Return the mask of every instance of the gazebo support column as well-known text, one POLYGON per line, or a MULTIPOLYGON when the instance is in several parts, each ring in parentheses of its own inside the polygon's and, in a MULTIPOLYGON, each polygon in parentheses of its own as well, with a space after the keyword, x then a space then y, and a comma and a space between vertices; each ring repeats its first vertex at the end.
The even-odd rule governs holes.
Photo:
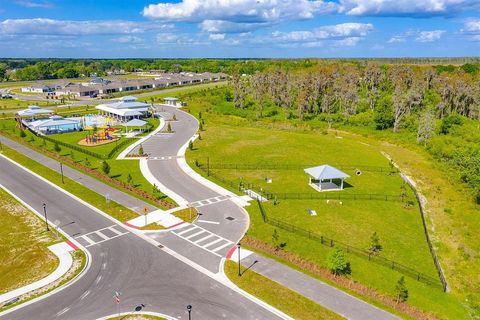
POLYGON ((340 189, 343 190, 344 186, 344 179, 341 179, 341 184, 340 189))

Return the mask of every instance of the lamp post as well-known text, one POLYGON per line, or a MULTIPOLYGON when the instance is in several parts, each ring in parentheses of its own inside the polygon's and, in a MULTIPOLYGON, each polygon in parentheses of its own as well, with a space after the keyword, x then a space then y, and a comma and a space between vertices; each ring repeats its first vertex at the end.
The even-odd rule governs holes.
POLYGON ((186 307, 188 312, 188 316, 189 320, 191 320, 191 315, 192 307, 191 305, 187 305, 187 307, 186 307))
POLYGON ((45 222, 47 231, 49 231, 49 228, 47 216, 46 204, 44 203, 43 202, 43 207, 45 219, 45 222))
POLYGON ((64 184, 64 178, 63 169, 63 165, 60 161, 60 166, 61 174, 62 184, 64 184))
POLYGON ((238 259, 238 276, 239 276, 243 275, 241 274, 240 259, 240 251, 241 245, 240 243, 241 242, 237 243, 238 259))

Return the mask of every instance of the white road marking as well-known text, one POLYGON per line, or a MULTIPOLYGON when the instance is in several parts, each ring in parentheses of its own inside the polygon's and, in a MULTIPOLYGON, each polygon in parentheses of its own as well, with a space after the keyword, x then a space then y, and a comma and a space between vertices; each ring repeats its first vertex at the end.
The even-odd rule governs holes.
POLYGON ((117 235, 121 235, 123 233, 119 231, 114 228, 114 226, 110 226, 112 227, 106 228, 109 230, 117 234, 117 235))
POLYGON ((196 221, 199 222, 211 224, 218 224, 216 225, 220 224, 219 222, 215 221, 203 220, 200 219, 196 221))
POLYGON ((121 236, 129 233, 130 232, 126 232, 121 234, 120 234, 112 237, 105 240, 102 240, 92 244, 85 246, 87 248, 94 245, 102 243, 106 241, 108 241, 121 236))
POLYGON ((101 281, 102 277, 100 274, 96 279, 95 282, 97 284, 101 281))
POLYGON ((193 225, 193 227, 191 228, 189 228, 178 233, 175 233, 180 236, 181 235, 193 230, 197 228, 197 226, 193 225))
POLYGON ((57 317, 65 313, 71 309, 68 307, 66 308, 65 308, 56 314, 57 317))
POLYGON ((107 240, 110 238, 108 237, 99 231, 96 231, 95 234, 96 234, 100 237, 105 240, 107 240))
POLYGON ((194 237, 203 233, 204 233, 204 230, 202 230, 200 231, 195 233, 184 238, 186 239, 190 239, 194 237))
POLYGON ((89 243, 89 245, 95 244, 95 242, 85 235, 81 236, 78 238, 83 238, 85 240, 89 243))
POLYGON ((82 295, 80 298, 80 300, 82 300, 89 295, 90 291, 89 290, 87 291, 83 294, 82 295))
POLYGON ((105 270, 107 265, 106 261, 105 263, 102 264, 102 269, 105 270))
POLYGON ((232 244, 230 243, 226 242, 228 243, 223 244, 216 248, 211 250, 211 251, 216 252, 232 244))
POLYGON ((203 245, 204 248, 208 247, 225 239, 220 238, 218 239, 217 239, 207 244, 203 245))
POLYGON ((196 245, 197 244, 205 240, 214 236, 215 236, 214 234, 210 234, 202 238, 195 241, 196 245))

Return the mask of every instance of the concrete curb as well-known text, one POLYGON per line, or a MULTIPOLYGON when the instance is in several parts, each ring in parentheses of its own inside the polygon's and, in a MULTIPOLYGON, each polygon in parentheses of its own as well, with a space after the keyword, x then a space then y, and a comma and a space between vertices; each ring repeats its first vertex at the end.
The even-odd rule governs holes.
POLYGON ((152 136, 156 134, 160 131, 162 130, 166 123, 164 119, 160 117, 160 123, 158 127, 153 131, 146 136, 133 143, 130 145, 123 151, 117 156, 116 160, 135 160, 139 158, 131 157, 133 158, 126 157, 135 147, 141 144, 151 137, 152 136))
POLYGON ((176 202, 179 206, 183 206, 186 207, 188 203, 188 201, 173 191, 168 188, 159 181, 151 172, 148 166, 148 160, 146 159, 140 159, 140 169, 142 174, 148 182, 149 182, 153 185, 155 184, 160 190, 163 193, 176 202))

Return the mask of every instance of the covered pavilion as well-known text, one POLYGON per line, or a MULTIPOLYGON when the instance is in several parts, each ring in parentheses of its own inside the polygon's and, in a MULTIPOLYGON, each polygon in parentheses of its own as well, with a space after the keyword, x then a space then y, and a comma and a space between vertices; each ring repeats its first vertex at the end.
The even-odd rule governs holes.
POLYGON ((326 191, 344 190, 344 180, 350 177, 349 175, 334 167, 329 165, 322 165, 320 166, 304 169, 304 170, 309 176, 309 185, 319 192, 326 191))

